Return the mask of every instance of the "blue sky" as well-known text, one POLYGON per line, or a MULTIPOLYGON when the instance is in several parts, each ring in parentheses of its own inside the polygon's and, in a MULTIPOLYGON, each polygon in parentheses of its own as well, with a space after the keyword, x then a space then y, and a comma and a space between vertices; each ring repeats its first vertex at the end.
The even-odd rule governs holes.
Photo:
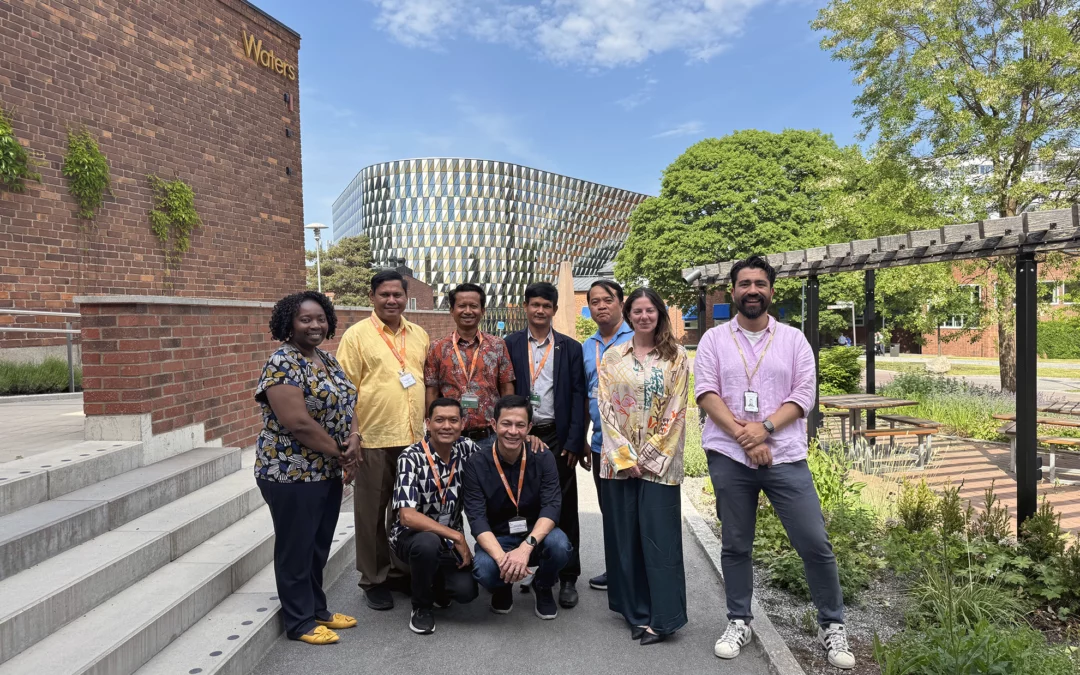
POLYGON ((833 135, 841 145, 855 142, 860 123, 852 117, 855 89, 847 65, 834 61, 818 45, 821 36, 808 27, 823 2, 792 0, 390 0, 254 0, 258 6, 302 34, 299 63, 305 221, 332 224, 331 204, 360 168, 373 163, 409 157, 457 156, 511 161, 622 188, 656 195, 662 170, 693 142, 743 129, 817 128, 833 135))

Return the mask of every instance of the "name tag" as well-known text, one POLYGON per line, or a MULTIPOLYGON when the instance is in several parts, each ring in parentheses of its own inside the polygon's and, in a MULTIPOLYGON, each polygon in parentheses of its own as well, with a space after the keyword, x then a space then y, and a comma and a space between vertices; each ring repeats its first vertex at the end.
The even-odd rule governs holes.
POLYGON ((412 386, 414 386, 417 382, 415 378, 411 373, 407 372, 400 373, 399 379, 403 388, 407 389, 412 386))
POLYGON ((479 408, 479 399, 477 395, 473 394, 464 394, 461 398, 461 404, 463 409, 468 410, 474 410, 479 408))
POLYGON ((532 393, 529 397, 529 401, 533 408, 538 408, 541 404, 541 398, 538 394, 532 393))
POLYGON ((744 412, 755 413, 759 412, 759 406, 758 393, 751 391, 746 391, 744 394, 744 412))
POLYGON ((526 519, 520 516, 512 519, 508 522, 510 534, 525 534, 528 530, 526 519))
POLYGON ((449 527, 453 519, 453 512, 444 512, 439 514, 437 521, 440 525, 449 527))

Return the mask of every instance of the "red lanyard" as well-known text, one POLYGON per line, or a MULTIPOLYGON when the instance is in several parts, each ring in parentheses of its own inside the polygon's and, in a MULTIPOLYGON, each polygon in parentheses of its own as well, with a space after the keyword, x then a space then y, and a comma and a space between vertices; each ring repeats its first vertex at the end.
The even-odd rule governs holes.
POLYGON ((518 512, 520 512, 518 501, 521 495, 524 480, 527 458, 529 453, 527 448, 522 447, 522 458, 518 482, 517 497, 512 491, 510 485, 502 468, 500 459, 497 454, 497 449, 493 446, 492 452, 494 461, 507 493, 518 512))
MULTIPOLYGON (((482 336, 478 331, 477 336, 477 345, 470 361, 470 364, 467 370, 466 380, 462 385, 462 394, 466 391, 472 380, 476 364, 479 359, 482 342, 482 336)), ((466 373, 466 365, 458 347, 458 337, 456 329, 452 335, 454 351, 461 366, 462 372, 466 373)))
MULTIPOLYGON (((439 472, 433 456, 430 451, 426 438, 421 443, 421 444, 431 468, 434 481, 435 481, 440 500, 441 505, 445 505, 448 492, 443 488, 439 472)), ((447 487, 451 486, 456 472, 457 462, 455 461, 451 468, 450 474, 447 480, 447 487)))
POLYGON ((384 326, 373 314, 371 320, 376 327, 378 333, 396 358, 401 366, 403 373, 406 369, 406 353, 405 326, 402 324, 401 333, 401 337, 400 341, 401 345, 400 351, 386 335, 384 330, 384 326))

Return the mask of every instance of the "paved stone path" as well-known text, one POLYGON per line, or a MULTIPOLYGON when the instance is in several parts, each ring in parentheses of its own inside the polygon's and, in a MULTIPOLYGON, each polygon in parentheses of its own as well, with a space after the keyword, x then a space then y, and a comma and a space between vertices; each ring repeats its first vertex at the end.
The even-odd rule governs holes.
POLYGON ((364 606, 355 571, 349 571, 329 590, 330 609, 358 617, 359 627, 341 632, 340 644, 318 648, 280 638, 256 670, 261 675, 292 675, 296 673, 378 673, 382 675, 413 675, 426 672, 513 673, 564 675, 573 673, 635 675, 723 673, 734 675, 765 675, 769 670, 757 644, 750 645, 736 662, 721 661, 712 654, 713 644, 725 625, 723 588, 695 540, 684 529, 683 546, 687 580, 689 624, 665 643, 644 647, 631 640, 624 620, 607 608, 606 594, 587 588, 587 577, 597 574, 603 565, 601 521, 591 477, 579 469, 584 579, 579 581, 580 604, 572 610, 562 609, 554 621, 542 621, 533 614, 533 596, 516 593, 513 613, 501 617, 488 611, 490 596, 484 589, 473 603, 436 612, 437 631, 431 636, 417 636, 408 629, 410 599, 395 593, 395 609, 377 613, 364 606))
POLYGON ((58 449, 84 440, 83 427, 82 397, 76 399, 46 400, 23 402, 10 402, 0 399, 0 428, 5 430, 5 442, 0 445, 0 463, 13 460, 20 456, 27 457, 39 453, 58 449))

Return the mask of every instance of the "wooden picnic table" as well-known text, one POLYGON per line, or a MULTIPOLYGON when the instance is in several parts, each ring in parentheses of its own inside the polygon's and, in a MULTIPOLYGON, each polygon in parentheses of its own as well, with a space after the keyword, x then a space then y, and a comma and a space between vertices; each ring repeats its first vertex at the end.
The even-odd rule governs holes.
POLYGON ((1080 402, 1064 401, 1058 401, 1037 408, 1038 412, 1076 416, 1080 416, 1080 402))
POLYGON ((845 394, 845 395, 820 396, 820 403, 826 407, 848 410, 851 433, 854 439, 861 427, 861 411, 918 405, 917 401, 890 398, 874 394, 845 394))
MULTIPOLYGON (((1058 469, 1056 465, 1056 454, 1058 450, 1076 452, 1075 448, 1080 447, 1080 439, 1069 437, 1037 436, 1037 445, 1048 447, 1049 461, 1049 476, 1051 483, 1057 482, 1059 474, 1070 476, 1080 475, 1080 469, 1058 469)), ((1008 422, 997 430, 1006 435, 1010 441, 1010 470, 1015 473, 1016 469, 1016 414, 993 414, 991 418, 1008 422)), ((1048 417, 1037 417, 1037 425, 1057 426, 1068 428, 1080 428, 1080 420, 1048 417)), ((1068 415, 1080 415, 1080 411, 1074 413, 1066 411, 1078 405, 1065 402, 1038 408, 1039 412, 1049 412, 1068 415)), ((1076 484, 1076 481, 1061 481, 1070 484, 1076 484)))

